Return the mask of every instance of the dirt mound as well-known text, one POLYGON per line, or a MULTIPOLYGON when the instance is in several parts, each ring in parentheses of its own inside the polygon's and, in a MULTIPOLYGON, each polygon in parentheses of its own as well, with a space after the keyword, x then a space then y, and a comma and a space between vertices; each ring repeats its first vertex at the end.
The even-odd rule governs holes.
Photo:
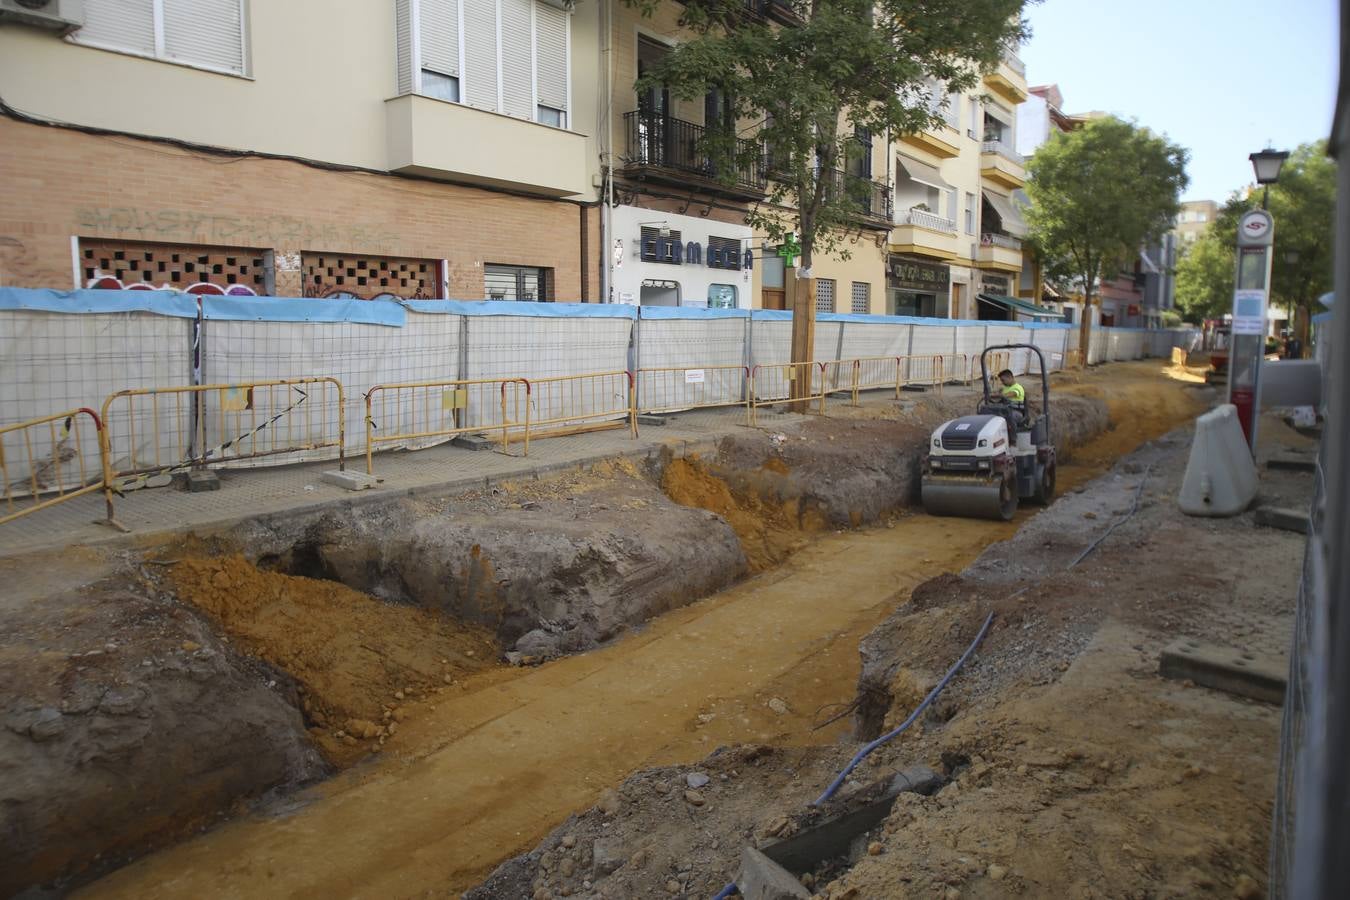
POLYGON ((172 567, 170 579, 180 598, 210 615, 230 637, 237 648, 289 673, 297 681, 301 706, 326 757, 338 764, 347 764, 388 741, 419 700, 450 683, 492 665, 499 652, 491 635, 483 628, 454 622, 415 607, 386 603, 337 583, 259 570, 239 554, 209 559, 185 559, 172 567))
POLYGON ((825 527, 823 521, 812 509, 804 511, 799 498, 776 499, 766 482, 785 477, 790 470, 780 459, 771 459, 762 465, 763 478, 753 488, 744 481, 736 488, 711 472, 697 456, 672 460, 666 467, 661 482, 662 490, 677 504, 712 511, 724 518, 736 533, 752 572, 762 571, 781 561, 805 543, 807 534, 825 527))
MULTIPOLYGON (((209 623, 162 591, 148 571, 138 568, 89 585, 33 597, 11 579, 9 600, 27 599, 8 608, 0 635, 0 897, 34 885, 49 885, 60 894, 82 879, 205 826, 266 792, 307 782, 324 774, 326 769, 308 741, 289 679, 266 664, 240 656, 214 632, 209 623)), ((81 567, 76 553, 50 563, 65 572, 81 567)))

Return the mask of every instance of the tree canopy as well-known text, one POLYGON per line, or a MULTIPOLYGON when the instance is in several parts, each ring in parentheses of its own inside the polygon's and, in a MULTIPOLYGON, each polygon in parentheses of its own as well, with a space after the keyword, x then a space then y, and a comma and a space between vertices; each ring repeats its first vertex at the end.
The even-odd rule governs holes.
MULTIPOLYGON (((995 68, 1004 46, 1025 36, 1020 16, 1025 0, 928 0, 920 5, 906 0, 796 0, 789 4, 801 19, 797 25, 779 26, 747 11, 756 5, 745 0, 689 0, 682 21, 695 32, 694 38, 676 45, 637 87, 663 85, 676 99, 695 100, 716 89, 729 111, 724 128, 709 128, 704 147, 714 170, 730 174, 761 155, 769 161, 769 202, 752 210, 747 222, 777 241, 789 230, 799 233, 803 267, 810 268, 815 252, 844 254, 843 239, 857 228, 859 203, 871 186, 840 175, 851 155, 860 151, 858 136, 884 138, 937 126, 947 93, 972 90, 984 72, 995 68)), ((662 0, 624 0, 649 15, 662 0)))
POLYGON ((1231 311, 1233 300, 1235 265, 1235 252, 1220 235, 1217 227, 1213 224, 1192 244, 1186 248, 1178 261, 1176 269, 1175 293, 1177 308, 1187 320, 1196 323, 1208 318, 1217 318, 1231 311))
POLYGON ((1031 203, 1027 216, 1031 240, 1052 271, 1070 273, 1083 290, 1085 301, 1080 347, 1087 359, 1092 300, 1102 276, 1119 270, 1140 247, 1157 239, 1169 229, 1179 209, 1179 195, 1188 183, 1185 167, 1188 151, 1138 126, 1112 117, 1091 120, 1077 130, 1053 135, 1028 161, 1028 193, 1031 203))

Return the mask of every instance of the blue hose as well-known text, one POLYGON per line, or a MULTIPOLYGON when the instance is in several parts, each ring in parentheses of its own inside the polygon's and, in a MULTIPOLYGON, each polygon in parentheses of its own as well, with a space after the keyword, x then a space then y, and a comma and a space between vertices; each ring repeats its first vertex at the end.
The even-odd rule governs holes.
MULTIPOLYGON (((852 759, 820 797, 813 802, 812 806, 819 806, 830 799, 860 762, 876 749, 893 739, 909 728, 941 692, 968 660, 986 635, 994 617, 991 610, 971 644, 940 681, 903 723, 893 730, 864 746, 852 759)), ((712 900, 726 900, 739 892, 733 881, 727 884, 712 900)))
POLYGON ((995 614, 991 611, 972 643, 909 717, 895 729, 864 746, 852 759, 820 797, 813 802, 812 806, 820 806, 831 798, 861 761, 878 748, 908 729, 936 698, 954 676, 962 667, 986 635, 995 614))

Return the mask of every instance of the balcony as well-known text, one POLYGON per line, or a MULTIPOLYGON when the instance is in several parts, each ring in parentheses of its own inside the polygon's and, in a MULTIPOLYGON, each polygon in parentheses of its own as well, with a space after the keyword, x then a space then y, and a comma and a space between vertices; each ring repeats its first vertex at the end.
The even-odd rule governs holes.
POLYGON ((1024 62, 1020 58, 1015 44, 1010 43, 1004 45, 1002 59, 1002 63, 1019 76, 1025 79, 1026 70, 1024 62))
POLYGON ((705 127, 656 113, 635 111, 624 114, 627 161, 623 171, 628 177, 669 183, 678 186, 695 186, 705 191, 745 199, 759 199, 764 195, 766 183, 765 169, 755 141, 737 139, 737 162, 733 171, 720 172, 704 149, 709 134, 705 127))
POLYGON ((992 91, 1014 105, 1024 102, 1028 96, 1026 88, 1025 73, 1025 66, 1015 53, 1006 49, 995 71, 984 76, 984 83, 992 91))
POLYGON ((1022 242, 1017 238, 1003 233, 982 233, 976 259, 977 266, 981 268, 996 269, 1009 272, 1020 272, 1022 268, 1022 242))
POLYGON ((888 231, 892 226, 892 197, 890 185, 836 170, 818 170, 818 177, 826 181, 826 194, 833 198, 845 193, 857 204, 859 212, 859 224, 865 227, 879 227, 888 231))
POLYGON ((1014 190, 1025 186, 1025 158, 1019 154, 1009 145, 1001 141, 985 141, 981 148, 981 175, 991 181, 1009 190, 1014 190))
POLYGON ((896 225, 890 237, 890 252, 914 255, 950 261, 956 261, 969 258, 963 251, 956 223, 927 211, 912 208, 898 212, 896 225))
POLYGON ((386 101, 386 147, 389 171, 530 191, 545 196, 560 197, 585 193, 590 190, 585 137, 577 133, 445 101, 414 95, 403 95, 386 101), (466 133, 474 136, 473 140, 464 140, 466 133))
POLYGON ((939 128, 900 136, 899 140, 933 155, 940 159, 956 158, 960 153, 959 141, 960 135, 955 125, 945 124, 939 128))

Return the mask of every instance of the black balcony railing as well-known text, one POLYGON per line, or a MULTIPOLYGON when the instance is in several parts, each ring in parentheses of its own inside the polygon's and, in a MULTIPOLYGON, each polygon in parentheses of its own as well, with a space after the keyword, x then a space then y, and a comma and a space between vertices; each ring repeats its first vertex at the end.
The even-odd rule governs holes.
POLYGON ((696 176, 745 192, 763 193, 766 185, 764 167, 755 141, 736 139, 736 163, 733 171, 719 170, 706 151, 707 128, 664 115, 634 110, 624 115, 627 137, 627 154, 630 167, 657 170, 696 176))
POLYGON ((888 226, 892 224, 892 196, 890 186, 883 182, 878 182, 838 170, 822 170, 817 175, 826 182, 828 195, 834 197, 846 193, 851 201, 857 205, 860 217, 869 222, 888 226))

